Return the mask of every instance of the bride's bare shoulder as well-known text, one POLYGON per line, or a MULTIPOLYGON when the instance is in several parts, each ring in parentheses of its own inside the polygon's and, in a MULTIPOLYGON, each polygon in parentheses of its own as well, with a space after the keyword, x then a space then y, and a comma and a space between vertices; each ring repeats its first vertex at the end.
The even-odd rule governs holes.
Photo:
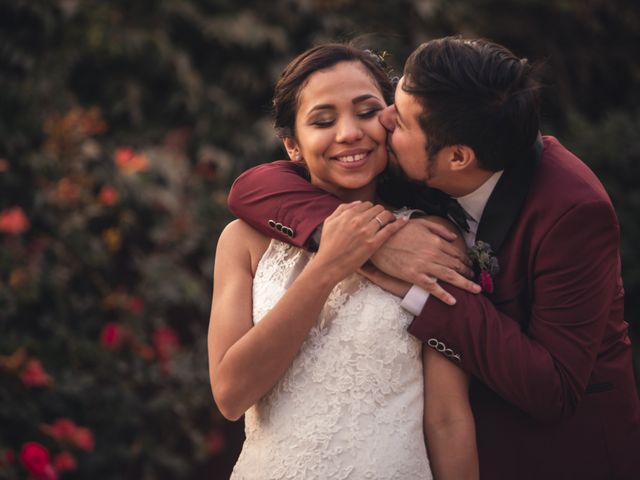
POLYGON ((249 255, 252 267, 255 267, 270 243, 270 239, 253 228, 249 224, 239 219, 231 222, 226 226, 219 237, 217 249, 219 253, 241 255, 249 255))

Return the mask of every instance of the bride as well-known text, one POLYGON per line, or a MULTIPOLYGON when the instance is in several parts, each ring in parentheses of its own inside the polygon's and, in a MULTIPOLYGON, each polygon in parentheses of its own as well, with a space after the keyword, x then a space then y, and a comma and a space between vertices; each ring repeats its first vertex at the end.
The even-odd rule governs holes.
MULTIPOLYGON (((317 254, 266 237, 238 219, 227 226, 219 238, 215 259, 214 292, 209 331, 209 368, 213 394, 220 412, 231 421, 245 415, 246 440, 231 478, 238 479, 422 479, 437 478, 478 478, 474 424, 467 397, 467 376, 452 363, 431 348, 425 348, 405 330, 412 319, 400 306, 400 299, 372 284, 356 272, 375 251, 407 222, 375 203, 376 178, 387 165, 386 132, 377 119, 379 113, 391 100, 393 88, 374 55, 346 45, 328 44, 307 50, 288 65, 277 84, 274 97, 276 126, 291 159, 307 170, 311 182, 345 202, 325 221, 317 254)), ((281 231, 293 233, 287 226, 277 225, 281 231)))

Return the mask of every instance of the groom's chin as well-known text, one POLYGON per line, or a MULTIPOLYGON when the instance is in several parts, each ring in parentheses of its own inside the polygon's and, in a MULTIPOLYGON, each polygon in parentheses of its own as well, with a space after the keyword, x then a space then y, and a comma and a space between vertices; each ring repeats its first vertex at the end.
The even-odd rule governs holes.
POLYGON ((389 161, 387 169, 388 173, 392 176, 403 181, 416 184, 421 184, 422 182, 413 179, 406 174, 402 169, 395 156, 390 151, 389 157, 389 161))
POLYGON ((399 177, 406 177, 405 173, 401 168, 396 155, 394 153, 390 148, 387 149, 388 155, 388 171, 392 174, 399 177))

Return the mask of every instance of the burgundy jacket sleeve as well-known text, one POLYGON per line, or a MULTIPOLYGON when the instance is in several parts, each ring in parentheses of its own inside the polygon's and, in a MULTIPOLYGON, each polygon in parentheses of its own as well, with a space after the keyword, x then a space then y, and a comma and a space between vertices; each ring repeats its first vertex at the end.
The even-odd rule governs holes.
POLYGON ((238 177, 232 186, 228 198, 228 204, 231 211, 237 216, 265 235, 278 239, 302 248, 307 247, 307 241, 314 231, 336 208, 341 203, 339 199, 323 190, 313 186, 305 177, 303 168, 290 161, 276 161, 271 163, 260 165, 246 171, 238 177))
MULTIPOLYGON (((457 298, 457 304, 450 308, 435 298, 429 298, 422 312, 410 327, 410 332, 425 342, 433 337, 460 355, 461 366, 474 375, 505 399, 536 418, 543 420, 556 421, 570 416, 585 393, 612 309, 613 299, 621 295, 619 251, 619 227, 611 205, 603 201, 576 205, 564 214, 549 228, 536 245, 522 245, 519 254, 529 262, 529 305, 528 332, 524 332, 517 320, 504 313, 483 295, 473 295, 451 286, 443 286, 457 298)), ((515 263, 521 259, 511 258, 515 263)))

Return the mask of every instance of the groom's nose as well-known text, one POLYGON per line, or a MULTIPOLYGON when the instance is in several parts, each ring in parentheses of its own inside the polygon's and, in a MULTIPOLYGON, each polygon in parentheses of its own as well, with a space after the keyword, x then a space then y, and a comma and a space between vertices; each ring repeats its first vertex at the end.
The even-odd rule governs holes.
POLYGON ((394 105, 390 105, 381 112, 379 116, 379 120, 383 127, 390 132, 390 133, 394 131, 395 127, 395 109, 394 105))

